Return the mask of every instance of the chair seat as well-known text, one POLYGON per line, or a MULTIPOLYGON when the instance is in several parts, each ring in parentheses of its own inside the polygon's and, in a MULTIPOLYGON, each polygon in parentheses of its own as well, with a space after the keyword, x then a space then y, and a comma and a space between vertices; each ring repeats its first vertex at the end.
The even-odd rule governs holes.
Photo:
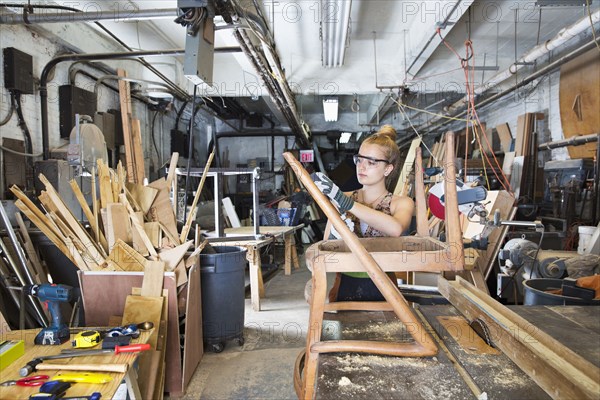
MULTIPOLYGON (((460 256, 458 249, 430 237, 412 236, 397 237, 362 238, 358 240, 372 256, 382 270, 388 272, 422 271, 429 272, 454 271, 463 267, 458 261, 460 256)), ((327 272, 365 272, 365 268, 359 261, 345 242, 341 240, 329 240, 316 243, 306 250, 306 259, 313 261, 306 264, 312 272, 312 264, 316 262, 323 263, 327 272)))

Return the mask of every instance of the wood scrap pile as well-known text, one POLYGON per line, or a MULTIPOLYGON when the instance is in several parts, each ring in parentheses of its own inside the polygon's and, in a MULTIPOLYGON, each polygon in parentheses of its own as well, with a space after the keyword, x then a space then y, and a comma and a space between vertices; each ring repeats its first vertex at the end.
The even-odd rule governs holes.
MULTIPOLYGON (((184 257, 194 241, 186 240, 192 222, 190 217, 181 234, 178 231, 175 216, 170 200, 171 175, 153 182, 147 186, 127 182, 124 168, 119 164, 116 171, 111 169, 99 159, 96 172, 92 178, 92 207, 89 206, 79 186, 74 179, 69 183, 90 225, 89 231, 75 218, 50 182, 43 175, 39 177, 45 188, 38 198, 43 208, 39 208, 15 185, 10 189, 17 198, 16 206, 81 270, 128 271, 144 271, 147 260, 164 261, 166 271, 176 271, 180 285, 185 283, 185 264, 184 257), (96 193, 96 181, 99 188, 99 197, 96 193)), ((172 162, 176 164, 176 155, 172 162)))

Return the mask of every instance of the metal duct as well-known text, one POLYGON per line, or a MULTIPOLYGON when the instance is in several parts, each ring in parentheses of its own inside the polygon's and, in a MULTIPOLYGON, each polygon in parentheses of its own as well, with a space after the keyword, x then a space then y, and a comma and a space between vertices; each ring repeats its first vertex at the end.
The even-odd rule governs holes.
POLYGON ((171 18, 177 16, 177 8, 171 8, 169 9, 163 9, 133 10, 126 9, 114 11, 109 10, 99 11, 73 12, 67 12, 51 13, 45 12, 37 14, 28 12, 20 13, 4 13, 0 14, 0 24, 14 25, 21 24, 55 23, 76 22, 90 22, 104 20, 129 21, 171 18))

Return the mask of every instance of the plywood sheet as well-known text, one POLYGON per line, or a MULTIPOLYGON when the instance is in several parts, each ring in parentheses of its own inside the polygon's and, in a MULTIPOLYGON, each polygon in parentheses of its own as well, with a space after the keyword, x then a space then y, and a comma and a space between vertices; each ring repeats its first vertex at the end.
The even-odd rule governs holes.
MULTIPOLYGON (((95 272, 79 273, 80 284, 84 306, 86 326, 107 326, 110 316, 122 314, 127 296, 132 292, 132 288, 142 286, 143 272, 123 272, 117 273, 95 272), (107 297, 111 301, 106 301, 107 297)), ((175 278, 175 274, 171 272, 166 272, 164 277, 163 288, 168 290, 168 324, 166 361, 167 367, 165 390, 173 395, 183 393, 182 382, 182 359, 179 340, 179 315, 177 303, 177 290, 175 278)))
MULTIPOLYGON (((559 102, 561 121, 564 138, 570 138, 576 136, 596 133, 600 131, 600 57, 598 57, 598 49, 594 48, 586 53, 563 65, 560 70, 560 79, 559 102)), ((596 143, 589 143, 581 146, 568 146, 570 158, 593 158, 596 153, 596 143)))
MULTIPOLYGON (((161 326, 160 325, 164 299, 163 297, 155 297, 137 296, 129 295, 126 299, 123 314, 123 325, 134 324, 138 324, 147 321, 149 321, 153 323, 155 327, 161 326)), ((155 329, 152 333, 148 342, 155 350, 158 338, 158 329, 155 329)))
POLYGON ((201 298, 201 276, 199 264, 195 264, 189 271, 188 284, 188 293, 186 305, 185 349, 183 359, 183 386, 187 387, 203 355, 202 309, 201 298))
POLYGON ((169 237, 178 238, 179 236, 176 220, 170 200, 169 195, 170 188, 168 186, 165 179, 162 178, 149 184, 150 187, 158 190, 159 191, 152 205, 148 214, 151 220, 156 222, 160 222, 169 233, 169 237))
POLYGON ((137 184, 131 182, 127 182, 126 187, 135 201, 141 208, 145 215, 149 211, 155 199, 158 194, 158 189, 149 186, 145 186, 137 184))

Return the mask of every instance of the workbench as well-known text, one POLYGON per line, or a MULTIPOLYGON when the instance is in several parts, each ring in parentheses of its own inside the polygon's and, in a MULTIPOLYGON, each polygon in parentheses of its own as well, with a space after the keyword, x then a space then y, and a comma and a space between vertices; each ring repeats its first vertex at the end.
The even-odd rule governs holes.
MULTIPOLYGON (((113 381, 103 384, 73 383, 66 393, 65 397, 82 396, 88 396, 95 392, 100 392, 103 399, 111 399, 114 395, 123 380, 125 380, 130 398, 142 400, 137 382, 137 373, 133 366, 139 353, 123 353, 118 355, 111 355, 85 356, 44 361, 40 364, 92 364, 96 365, 123 364, 127 365, 127 372, 120 373, 114 372, 103 372, 113 377, 113 381)), ((58 354, 64 349, 72 349, 71 342, 68 341, 59 346, 45 345, 47 346, 34 345, 34 340, 40 329, 7 332, 2 336, 1 340, 23 340, 25 344, 25 354, 0 372, 0 383, 9 380, 16 380, 22 378, 19 374, 19 370, 28 362, 39 357, 58 354)), ((26 399, 31 395, 39 392, 39 387, 32 387, 10 386, 4 387, 0 386, 0 399, 26 399)), ((34 372, 28 376, 43 375, 53 376, 59 372, 76 372, 63 370, 44 370, 34 372)), ((146 343, 152 331, 142 332, 139 338, 132 340, 132 344, 137 343, 146 343)), ((101 348, 97 346, 89 349, 101 348)))
MULTIPOLYGON (((510 360, 507 355, 489 346, 474 333, 458 310, 450 305, 416 306, 416 313, 437 342, 439 350, 435 357, 394 357, 348 353, 321 354, 319 361, 316 398, 326 399, 337 398, 370 399, 374 398, 397 399, 460 399, 477 398, 475 392, 486 393, 488 399, 549 399, 548 394, 510 360)), ((570 306, 514 306, 509 308, 530 322, 534 329, 541 329, 596 366, 600 366, 600 309, 594 307, 570 306)), ((328 322, 324 323, 324 336, 331 340, 340 338, 340 334, 346 339, 412 341, 408 331, 392 312, 344 312, 327 315, 328 322)))
POLYGON ((216 246, 238 246, 245 247, 247 251, 246 257, 249 263, 249 267, 251 298, 252 307, 256 311, 261 311, 260 299, 265 297, 261 266, 260 249, 278 240, 283 241, 285 250, 284 265, 285 275, 290 275, 292 267, 299 268, 299 261, 295 246, 295 233, 305 225, 301 224, 296 226, 259 226, 259 232, 260 236, 254 239, 246 239, 246 237, 254 234, 254 228, 249 226, 225 229, 225 238, 223 242, 216 238, 210 241, 211 245, 216 246), (237 236, 245 238, 242 240, 234 240, 237 236))

